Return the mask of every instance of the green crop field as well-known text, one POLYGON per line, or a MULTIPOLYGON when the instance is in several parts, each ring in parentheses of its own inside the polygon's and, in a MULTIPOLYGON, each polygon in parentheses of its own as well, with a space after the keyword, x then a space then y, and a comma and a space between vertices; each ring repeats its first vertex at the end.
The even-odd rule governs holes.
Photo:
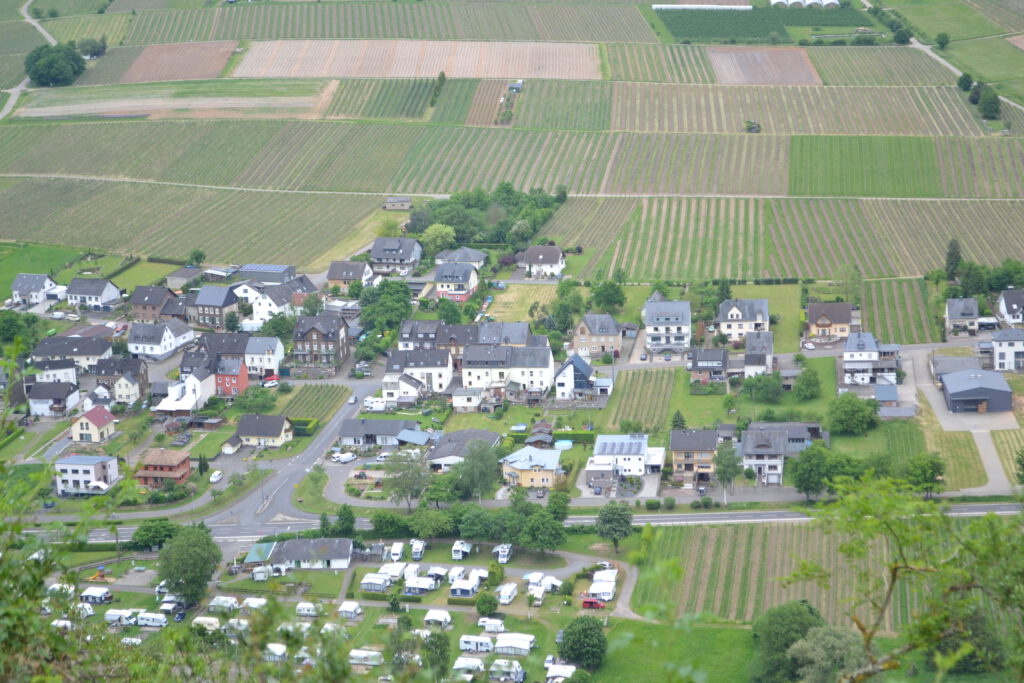
POLYGON ((533 81, 516 100, 514 122, 516 127, 574 130, 609 130, 611 118, 612 85, 605 81, 533 81))
POLYGON ((940 197, 942 192, 937 155, 933 141, 925 138, 848 137, 830 136, 793 136, 792 141, 789 190, 792 195, 838 196, 940 197))
POLYGON ((1000 461, 1011 483, 1017 481, 1017 469, 1016 456, 1017 452, 1024 448, 1024 428, 1015 430, 1004 430, 991 432, 992 439, 997 449, 1000 461))
POLYGON ((320 420, 322 426, 335 414, 351 391, 345 386, 333 384, 305 384, 296 390, 293 397, 288 401, 281 414, 294 418, 311 418, 320 420))
POLYGON ((26 55, 0 55, 0 88, 4 89, 14 87, 25 78, 24 61, 26 55))
POLYGON ((959 41, 950 44, 945 55, 950 61, 963 70, 973 74, 975 78, 994 84, 996 89, 1015 96, 1020 102, 1024 95, 1024 50, 1013 45, 1005 37, 993 37, 979 40, 959 41))
POLYGON ((610 248, 636 208, 639 200, 631 198, 584 198, 570 197, 543 228, 542 233, 556 240, 566 249, 579 245, 584 247, 584 252, 580 258, 584 261, 577 275, 582 278, 593 276, 608 276, 607 267, 599 270, 598 265, 611 252, 610 248))
POLYGON ((682 10, 656 11, 658 17, 677 41, 708 42, 734 40, 741 42, 769 42, 773 34, 779 39, 788 40, 787 26, 854 27, 872 25, 870 15, 853 9, 775 8, 756 7, 750 11, 682 10))
POLYGON ((687 45, 609 44, 605 46, 611 81, 640 81, 678 83, 710 83, 715 81, 714 74, 703 47, 687 45))
POLYGON ((606 430, 621 430, 623 421, 635 421, 641 423, 647 429, 664 429, 669 425, 670 405, 668 398, 672 393, 675 383, 681 379, 683 370, 671 368, 659 368, 646 370, 628 370, 619 372, 616 376, 616 386, 605 412, 608 412, 606 430))
POLYGON ((201 9, 147 11, 135 16, 125 44, 141 44, 250 39, 448 39, 640 42, 655 43, 655 36, 635 7, 627 5, 589 6, 584 13, 577 6, 525 5, 498 3, 459 4, 419 3, 344 2, 340 3, 302 3, 232 6, 201 9))
POLYGON ((480 81, 476 79, 456 79, 446 81, 436 105, 431 115, 431 121, 436 123, 460 125, 465 124, 478 86, 480 81))
POLYGON ((112 47, 101 58, 89 63, 86 72, 80 76, 76 82, 78 86, 107 85, 116 84, 121 80, 127 70, 143 51, 144 47, 138 46, 134 47, 112 47))
POLYGON ((27 231, 38 239, 53 243, 168 257, 185 258, 193 247, 202 248, 211 259, 222 261, 257 261, 271 250, 283 260, 301 266, 311 263, 337 243, 349 243, 347 256, 373 238, 364 235, 356 245, 349 242, 347 237, 380 205, 381 197, 367 196, 311 195, 220 190, 96 181, 25 179, 0 190, 0 202, 6 209, 0 213, 0 239, 20 239, 27 231))
POLYGON ((37 0, 32 4, 33 8, 39 8, 44 14, 48 15, 51 10, 56 10, 61 17, 80 15, 96 14, 98 10, 107 6, 107 0, 37 0))
POLYGON ((426 111, 434 84, 433 79, 396 79, 392 80, 341 80, 328 110, 328 116, 350 118, 399 118, 421 119, 426 111))
POLYGON ((825 85, 939 85, 952 84, 955 80, 955 75, 922 51, 907 47, 852 47, 841 49, 833 47, 808 47, 807 52, 825 85))
POLYGON ((152 285, 157 283, 169 273, 177 269, 177 266, 168 264, 145 261, 141 261, 114 278, 113 281, 121 290, 132 291, 138 286, 143 285, 152 285))
POLYGON ((929 299, 925 281, 918 279, 887 279, 866 281, 862 304, 863 317, 862 330, 873 332, 879 340, 885 343, 911 344, 916 343, 929 343, 939 341, 940 333, 934 317, 929 314, 929 299))
POLYGON ((0 54, 23 54, 29 52, 36 47, 45 43, 40 34, 28 24, 20 21, 6 21, 0 22, 0 54))
MULTIPOLYGON (((654 606, 656 614, 667 620, 688 613, 705 613, 729 621, 749 623, 770 607, 795 599, 808 599, 830 624, 849 627, 850 622, 844 611, 845 599, 851 596, 851 582, 843 580, 851 570, 838 553, 840 538, 809 524, 785 524, 658 527, 649 562, 643 566, 632 600, 634 610, 654 606), (786 585, 779 580, 797 570, 801 559, 817 561, 836 574, 829 590, 812 582, 786 585)), ((894 608, 882 626, 887 631, 910 620, 915 602, 903 583, 894 600, 894 608)))
POLYGON ((102 15, 95 14, 48 20, 43 22, 43 26, 60 42, 75 41, 85 38, 91 38, 98 39, 105 35, 110 46, 119 45, 125 37, 133 18, 129 15, 107 13, 102 15))
POLYGON ((902 14, 917 28, 932 38, 939 32, 946 32, 956 40, 990 35, 1006 32, 1003 28, 989 20, 964 0, 892 0, 884 6, 896 9, 902 14))

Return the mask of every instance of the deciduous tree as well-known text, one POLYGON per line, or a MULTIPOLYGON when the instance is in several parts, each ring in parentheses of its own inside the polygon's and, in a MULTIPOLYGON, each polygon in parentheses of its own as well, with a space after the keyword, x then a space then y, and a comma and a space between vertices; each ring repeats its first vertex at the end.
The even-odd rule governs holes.
POLYGON ((861 399, 856 394, 847 392, 832 401, 826 413, 826 421, 833 433, 859 435, 877 426, 879 422, 878 414, 879 404, 875 399, 861 399))
POLYGON ((553 491, 550 495, 546 508, 550 515, 558 521, 563 522, 569 515, 569 510, 570 498, 569 494, 563 491, 553 491))
POLYGON ((962 260, 961 248, 958 240, 954 238, 949 241, 947 248, 945 263, 946 278, 950 281, 956 279, 962 260))
POLYGON ((482 500, 482 496, 493 488, 498 480, 499 471, 498 450, 483 441, 473 441, 468 444, 463 457, 463 462, 456 465, 453 469, 454 476, 465 484, 470 494, 477 496, 478 502, 482 500))
POLYGON ((593 670, 599 667, 604 659, 607 649, 607 640, 600 622, 596 618, 589 616, 581 616, 573 619, 564 629, 562 642, 558 644, 559 656, 584 668, 593 670))
POLYGON ((826 482, 829 476, 828 459, 830 452, 821 441, 817 441, 801 452, 796 460, 791 460, 788 466, 793 469, 793 478, 794 486, 797 492, 805 494, 808 501, 813 496, 819 495, 826 489, 826 482))
POLYGON ((614 501, 610 501, 599 510, 595 526, 595 531, 600 537, 612 542, 615 552, 619 553, 619 543, 632 533, 632 522, 633 514, 631 509, 624 503, 618 503, 614 501))
MULTIPOLYGON (((714 457, 715 475, 723 487, 723 492, 726 496, 735 479, 742 474, 743 469, 741 459, 735 454, 735 448, 730 441, 719 444, 714 457)), ((724 503, 728 504, 726 498, 724 503)))
POLYGON ((948 33, 942 32, 935 35, 937 48, 941 50, 945 50, 948 45, 950 41, 950 37, 948 33))
POLYGON ((793 390, 794 394, 799 401, 807 401, 815 399, 819 397, 821 393, 821 384, 819 376, 816 370, 812 368, 804 368, 797 377, 794 383, 793 390))
POLYGON ((148 519, 140 523, 133 534, 131 540, 132 545, 135 549, 144 550, 161 547, 181 529, 180 525, 161 519, 148 519))
POLYGON ((528 517, 519 537, 520 544, 525 547, 537 550, 543 554, 558 547, 565 542, 565 529, 563 525, 545 510, 541 510, 528 517))
POLYGON ((385 492, 394 503, 405 502, 410 511, 413 500, 418 499, 428 485, 430 476, 430 469, 423 455, 413 452, 400 453, 390 456, 385 466, 386 476, 383 487, 385 492))
POLYGON ((611 281, 605 281, 594 286, 591 290, 591 298, 594 305, 599 309, 606 312, 611 312, 616 310, 625 304, 626 299, 622 288, 618 283, 611 281))
POLYGON ((484 617, 489 617, 496 613, 498 609, 498 601, 494 594, 486 591, 481 591, 476 600, 476 609, 479 614, 484 617))
POLYGON ((272 392, 268 389, 260 387, 249 387, 236 399, 236 403, 239 409, 248 414, 263 414, 268 413, 273 410, 276 404, 276 399, 272 392))
POLYGON ((945 471, 945 463, 938 453, 920 453, 910 458, 904 470, 903 475, 910 484, 918 490, 925 493, 925 499, 929 498, 935 493, 942 490, 942 482, 945 471))
POLYGON ((797 664, 787 654, 788 649, 806 636, 812 628, 826 626, 825 622, 818 611, 805 600, 787 602, 767 610, 753 623, 753 631, 756 653, 753 668, 754 680, 770 683, 786 683, 797 679, 797 664))
POLYGON ((447 324, 452 325, 462 324, 462 313, 458 305, 454 302, 448 299, 441 299, 438 303, 437 311, 439 320, 447 324))
POLYGON ((212 539, 209 529, 204 526, 194 525, 182 529, 166 542, 159 555, 159 578, 166 581, 170 591, 182 597, 188 603, 195 603, 205 594, 208 583, 212 577, 222 557, 221 550, 212 539))
POLYGON ((854 631, 830 626, 817 626, 810 629, 804 637, 789 647, 787 654, 796 667, 799 680, 808 683, 833 683, 841 672, 857 669, 867 663, 860 640, 854 631))

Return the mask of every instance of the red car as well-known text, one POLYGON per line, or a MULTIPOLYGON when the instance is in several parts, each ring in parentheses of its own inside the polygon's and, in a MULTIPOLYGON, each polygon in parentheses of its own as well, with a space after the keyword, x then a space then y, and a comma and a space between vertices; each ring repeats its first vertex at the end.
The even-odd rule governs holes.
POLYGON ((587 598, 582 600, 582 607, 589 609, 603 609, 606 607, 606 603, 601 600, 593 598, 587 598))
POLYGON ((279 381, 280 377, 277 375, 269 375, 262 380, 265 381, 279 381))

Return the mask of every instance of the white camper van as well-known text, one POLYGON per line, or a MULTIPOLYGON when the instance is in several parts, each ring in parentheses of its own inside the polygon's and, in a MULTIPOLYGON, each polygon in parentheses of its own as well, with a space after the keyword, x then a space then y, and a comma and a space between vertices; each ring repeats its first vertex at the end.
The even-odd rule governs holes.
POLYGON ((470 554, 472 550, 472 544, 462 540, 456 540, 452 547, 451 559, 455 561, 460 561, 467 558, 470 554))
POLYGON ((487 636, 464 635, 460 637, 459 644, 460 650, 464 652, 493 652, 493 640, 487 636))
POLYGON ((218 618, 206 616, 198 616, 193 619, 191 623, 193 628, 202 628, 209 632, 214 632, 220 629, 221 624, 218 618))
POLYGON ((478 627, 482 627, 486 633, 503 633, 505 630, 504 622, 500 619, 484 617, 480 617, 477 623, 478 627))
POLYGON ((146 627, 155 627, 162 628, 166 626, 168 622, 166 615, 161 613, 143 612, 138 615, 137 620, 139 626, 146 627))
POLYGON ((512 559, 512 548, 511 544, 501 544, 495 548, 494 553, 497 554, 497 561, 501 564, 506 564, 512 559))
POLYGON ((93 616, 95 612, 92 606, 88 603, 80 602, 75 605, 73 609, 77 614, 81 618, 85 618, 93 616))
POLYGON ((413 561, 421 561, 425 551, 426 545, 424 541, 416 539, 411 540, 411 556, 413 561))
POLYGON ((400 542, 396 542, 392 544, 390 554, 390 558, 392 562, 397 562, 401 561, 404 554, 404 543, 400 542))

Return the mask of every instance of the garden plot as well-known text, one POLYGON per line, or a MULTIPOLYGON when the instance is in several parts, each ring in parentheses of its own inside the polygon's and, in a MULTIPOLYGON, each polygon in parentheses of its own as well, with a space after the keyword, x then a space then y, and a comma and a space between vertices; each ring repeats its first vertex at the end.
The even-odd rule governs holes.
POLYGON ((121 79, 121 83, 132 83, 160 81, 196 80, 217 78, 221 73, 237 44, 233 41, 221 41, 219 42, 147 46, 121 79))
POLYGON ((727 84, 822 85, 821 80, 805 50, 801 48, 775 47, 748 48, 743 47, 708 46, 706 49, 718 83, 727 84))
POLYGON ((608 428, 620 428, 624 421, 640 422, 644 427, 652 431, 667 426, 670 403, 668 399, 671 395, 676 378, 677 370, 670 368, 657 369, 629 370, 619 372, 616 378, 618 386, 606 410, 610 412, 608 428))
POLYGON ((442 71, 450 78, 541 78, 583 80, 596 80, 601 78, 599 53, 596 45, 557 43, 392 40, 316 41, 261 41, 252 45, 234 74, 238 77, 433 78, 442 71))
POLYGON ((1021 35, 1008 38, 1007 39, 1011 44, 1020 49, 1024 51, 1024 35, 1021 35))

